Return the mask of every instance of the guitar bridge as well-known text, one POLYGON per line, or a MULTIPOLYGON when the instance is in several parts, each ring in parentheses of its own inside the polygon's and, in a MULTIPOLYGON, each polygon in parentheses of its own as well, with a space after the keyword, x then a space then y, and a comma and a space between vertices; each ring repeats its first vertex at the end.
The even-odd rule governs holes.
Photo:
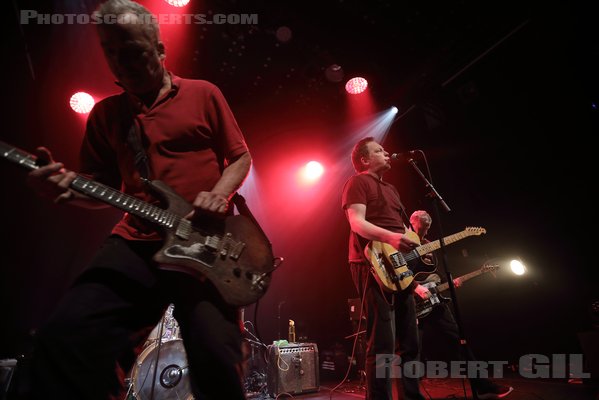
POLYGON ((233 237, 231 233, 226 233, 224 237, 222 238, 221 243, 222 244, 219 250, 219 253, 222 258, 226 258, 228 255, 232 259, 236 261, 238 260, 242 252, 246 245, 244 242, 237 242, 233 237))
POLYGON ((230 250, 229 257, 236 261, 238 260, 240 256, 244 249, 245 249, 246 245, 244 242, 237 242, 230 250))

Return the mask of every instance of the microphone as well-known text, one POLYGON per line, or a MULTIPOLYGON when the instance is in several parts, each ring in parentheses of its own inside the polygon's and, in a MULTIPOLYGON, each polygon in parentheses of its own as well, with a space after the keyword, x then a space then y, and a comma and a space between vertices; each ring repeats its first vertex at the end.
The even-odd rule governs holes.
POLYGON ((399 160, 413 157, 419 150, 409 150, 409 151, 401 153, 395 153, 391 154, 390 158, 393 160, 399 160))

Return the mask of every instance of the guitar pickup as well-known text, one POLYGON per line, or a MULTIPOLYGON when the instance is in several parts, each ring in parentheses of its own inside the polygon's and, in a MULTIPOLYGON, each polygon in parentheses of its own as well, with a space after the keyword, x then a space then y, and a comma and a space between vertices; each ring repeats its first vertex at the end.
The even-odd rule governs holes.
POLYGON ((207 247, 211 250, 213 251, 218 250, 220 243, 220 239, 216 236, 207 236, 204 245, 207 247))
POLYGON ((183 219, 181 219, 178 225, 176 230, 175 235, 182 239, 187 240, 188 240, 191 234, 192 230, 192 228, 191 221, 183 219))

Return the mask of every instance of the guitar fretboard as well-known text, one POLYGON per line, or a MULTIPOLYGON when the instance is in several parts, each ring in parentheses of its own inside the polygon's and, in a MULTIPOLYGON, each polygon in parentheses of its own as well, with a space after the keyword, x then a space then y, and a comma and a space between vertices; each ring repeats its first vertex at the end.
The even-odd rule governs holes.
MULTIPOLYGON (((470 236, 474 235, 478 235, 485 232, 480 227, 478 230, 475 228, 467 228, 466 230, 447 236, 443 239, 445 245, 450 244, 470 236)), ((436 240, 417 247, 415 250, 419 256, 422 256, 436 250, 440 249, 440 240, 436 240)))
MULTIPOLYGON (((81 175, 77 175, 70 185, 71 189, 108 204, 114 207, 142 218, 166 228, 171 228, 179 224, 181 217, 168 211, 124 193, 108 186, 87 178, 81 175)), ((30 170, 34 170, 40 167, 36 164, 37 158, 33 155, 0 141, 0 154, 1 156, 30 170)))
POLYGON ((81 193, 111 205, 117 208, 143 218, 166 228, 171 228, 179 224, 180 217, 168 211, 107 186, 79 175, 71 183, 71 188, 81 193))
MULTIPOLYGON (((464 282, 475 277, 480 275, 486 272, 489 272, 486 270, 477 270, 461 276, 457 279, 459 279, 463 282, 464 282)), ((437 286, 436 287, 438 292, 444 291, 448 289, 450 285, 446 282, 437 286)))

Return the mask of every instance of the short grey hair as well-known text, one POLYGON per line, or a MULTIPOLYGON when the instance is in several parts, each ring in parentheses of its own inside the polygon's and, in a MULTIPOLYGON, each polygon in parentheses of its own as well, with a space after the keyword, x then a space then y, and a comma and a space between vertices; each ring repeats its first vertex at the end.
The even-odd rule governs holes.
POLYGON ((410 222, 413 226, 416 223, 414 222, 419 220, 430 226, 432 222, 432 218, 426 211, 422 210, 415 210, 410 217, 410 222))
MULTIPOLYGON (((140 22, 144 24, 144 29, 149 35, 152 40, 159 41, 160 39, 160 31, 158 22, 156 17, 152 12, 142 5, 134 1, 128 0, 107 0, 100 5, 95 12, 95 14, 100 20, 104 20, 104 16, 109 15, 118 15, 131 14, 137 16, 140 22)), ((98 24, 99 28, 105 24, 98 24)))

